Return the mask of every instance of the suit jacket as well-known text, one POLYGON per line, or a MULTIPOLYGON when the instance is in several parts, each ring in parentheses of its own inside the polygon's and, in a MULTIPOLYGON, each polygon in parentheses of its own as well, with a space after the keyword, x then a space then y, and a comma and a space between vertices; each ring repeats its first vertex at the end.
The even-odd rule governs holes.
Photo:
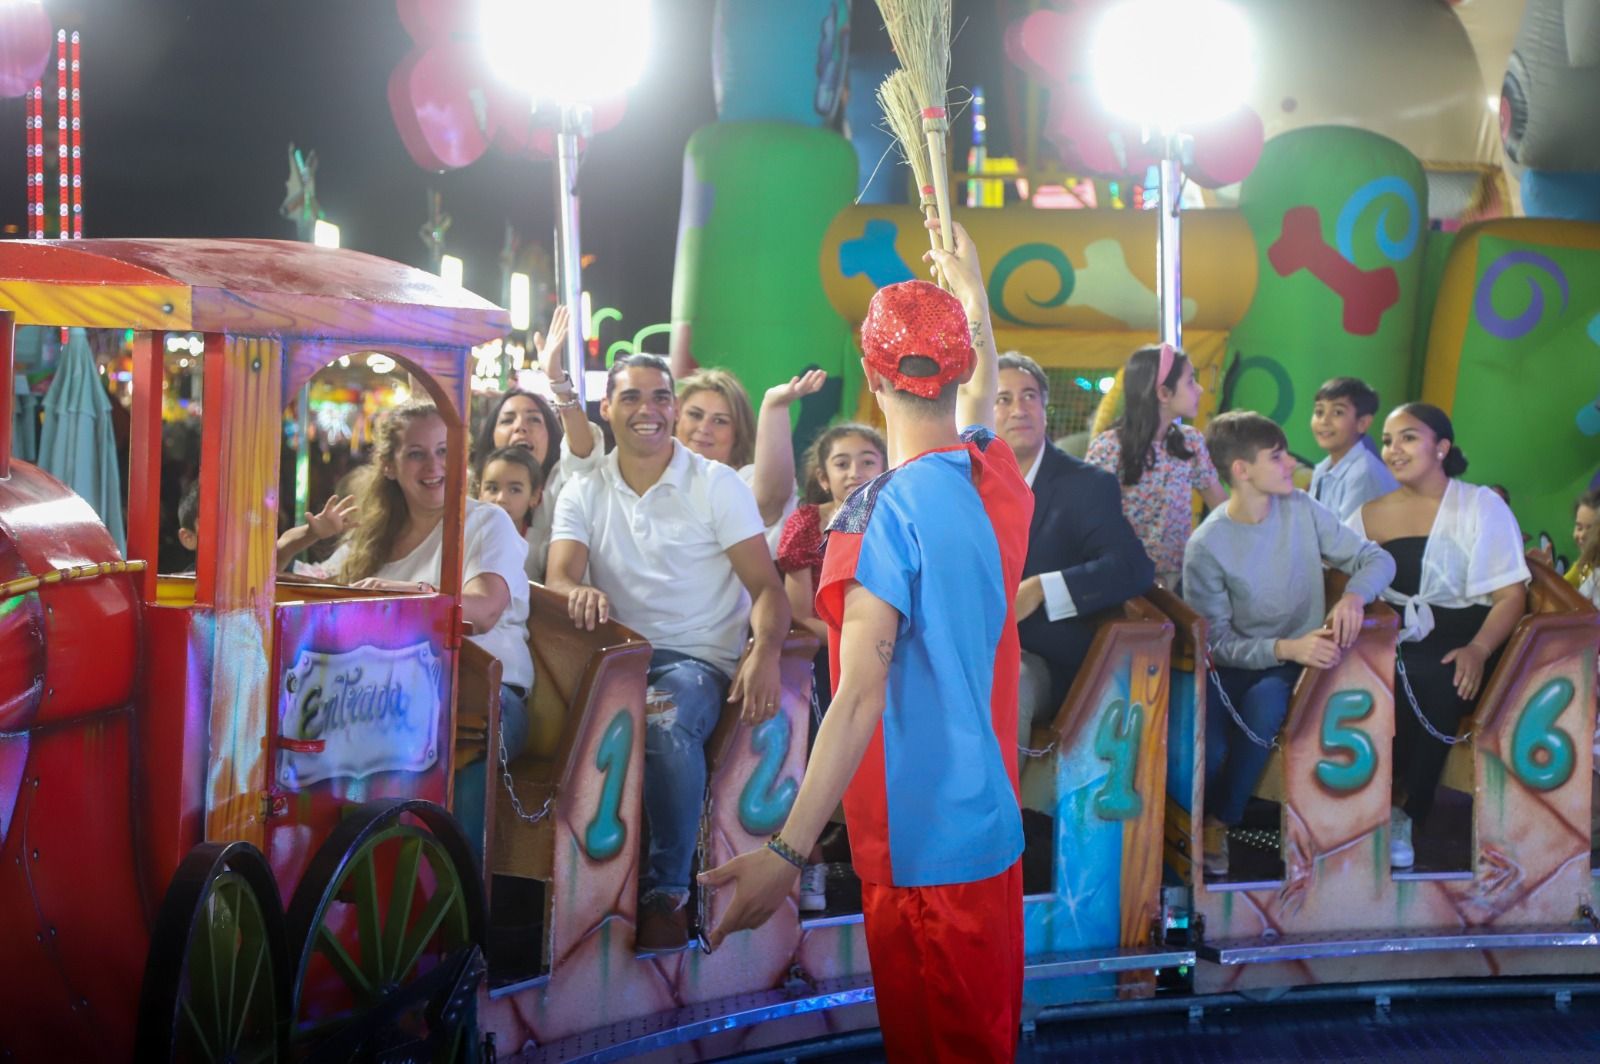
POLYGON ((1060 570, 1077 610, 1077 616, 1050 622, 1044 604, 1018 625, 1022 648, 1045 659, 1050 666, 1052 706, 1060 706, 1093 640, 1095 615, 1116 607, 1152 587, 1155 569, 1123 511, 1121 488, 1115 475, 1071 456, 1047 441, 1033 487, 1036 496, 1023 577, 1060 570))

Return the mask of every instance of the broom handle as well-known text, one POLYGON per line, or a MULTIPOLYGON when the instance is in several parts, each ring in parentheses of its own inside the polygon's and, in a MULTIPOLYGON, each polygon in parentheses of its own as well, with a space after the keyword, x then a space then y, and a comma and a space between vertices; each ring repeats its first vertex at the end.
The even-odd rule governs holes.
POLYGON ((953 235, 946 144, 948 126, 944 108, 940 107, 924 108, 922 113, 924 129, 928 143, 930 168, 932 173, 943 248, 947 252, 953 252, 953 235))
MULTIPOLYGON (((937 219, 937 212, 935 196, 935 189, 933 185, 925 185, 920 188, 920 206, 925 219, 937 219)), ((942 246, 940 232, 930 229, 927 234, 929 239, 930 247, 934 250, 940 250, 942 246)), ((941 272, 936 267, 934 271, 934 279, 937 284, 946 291, 950 290, 949 285, 941 272)))

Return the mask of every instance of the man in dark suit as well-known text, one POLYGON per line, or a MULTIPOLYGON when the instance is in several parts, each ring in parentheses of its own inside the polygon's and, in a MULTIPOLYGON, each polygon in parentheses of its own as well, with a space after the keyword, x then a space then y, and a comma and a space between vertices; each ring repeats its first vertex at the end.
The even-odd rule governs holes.
POLYGON ((1044 725, 1053 719, 1088 651, 1094 632, 1094 614, 1114 608, 1151 587, 1155 570, 1122 510, 1120 485, 1114 475, 1066 454, 1047 439, 1048 378, 1036 361, 1015 351, 1000 356, 996 417, 996 431, 1009 444, 1035 496, 1027 556, 1015 605, 1023 656, 1019 697, 1019 741, 1026 746, 1034 724, 1044 725))

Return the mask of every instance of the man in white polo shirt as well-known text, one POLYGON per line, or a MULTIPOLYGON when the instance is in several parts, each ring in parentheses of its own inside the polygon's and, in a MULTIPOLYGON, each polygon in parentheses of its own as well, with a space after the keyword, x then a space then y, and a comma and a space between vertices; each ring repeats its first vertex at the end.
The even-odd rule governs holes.
POLYGON ((548 566, 548 587, 568 596, 569 612, 577 626, 589 628, 614 616, 653 644, 645 756, 645 811, 650 842, 648 863, 641 877, 637 948, 642 953, 686 948, 689 878, 706 786, 704 746, 717 723, 724 700, 740 702, 744 718, 756 723, 775 714, 780 694, 779 655, 790 621, 789 605, 769 551, 755 498, 733 468, 700 457, 672 439, 676 402, 669 365, 658 356, 632 354, 613 363, 599 413, 611 425, 617 445, 598 470, 567 485, 556 506, 548 566), (746 630, 753 630, 755 644, 745 655, 746 630))

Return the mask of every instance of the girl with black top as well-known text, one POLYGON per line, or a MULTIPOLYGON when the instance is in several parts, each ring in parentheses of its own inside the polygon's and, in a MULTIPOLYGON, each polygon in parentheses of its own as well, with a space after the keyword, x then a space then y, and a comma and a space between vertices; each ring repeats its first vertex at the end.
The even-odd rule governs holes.
POLYGON ((1382 546, 1395 559, 1396 575, 1384 598, 1403 610, 1395 687, 1394 794, 1397 804, 1391 814, 1390 850, 1394 868, 1413 865, 1412 824, 1428 817, 1449 748, 1418 721, 1418 710, 1437 733, 1454 737, 1464 717, 1469 716, 1507 638, 1526 609, 1526 584, 1532 578, 1523 556, 1519 526, 1505 502, 1490 489, 1458 480, 1468 463, 1456 444, 1450 419, 1439 408, 1419 402, 1398 407, 1384 423, 1382 456, 1400 487, 1366 504, 1347 521, 1353 529, 1382 546), (1405 689, 1407 681, 1418 708, 1414 710, 1405 689))

